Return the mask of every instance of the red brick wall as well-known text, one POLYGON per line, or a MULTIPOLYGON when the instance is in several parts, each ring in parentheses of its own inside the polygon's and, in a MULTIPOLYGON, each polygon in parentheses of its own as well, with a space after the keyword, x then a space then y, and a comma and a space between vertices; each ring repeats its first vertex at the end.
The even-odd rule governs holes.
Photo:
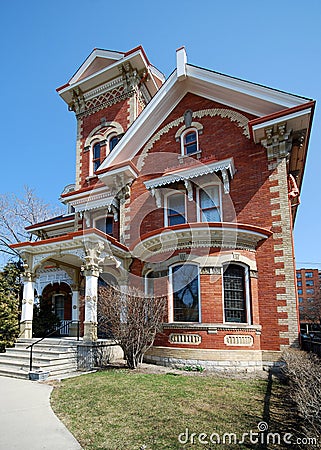
MULTIPOLYGON (((271 199, 277 194, 270 192, 270 187, 276 184, 268 179, 272 172, 268 167, 266 151, 261 145, 255 144, 243 134, 243 129, 228 118, 206 116, 195 120, 203 125, 203 132, 199 136, 199 145, 202 152, 200 162, 205 163, 233 157, 236 169, 236 174, 230 184, 230 196, 222 194, 223 200, 224 222, 233 221, 236 217, 237 222, 271 229, 273 220, 278 220, 272 213, 271 199)), ((145 161, 141 176, 132 186, 131 197, 131 221, 130 240, 127 244, 132 243, 144 234, 164 226, 163 210, 156 208, 154 198, 147 192, 143 182, 157 177, 166 171, 184 168, 199 162, 194 157, 186 158, 182 165, 179 161, 180 143, 175 141, 175 134, 181 125, 172 128, 155 143, 145 161)), ((276 300, 276 294, 284 293, 284 288, 276 286, 275 270, 283 265, 275 262, 274 257, 279 254, 273 250, 278 241, 271 236, 257 249, 256 256, 259 279, 251 278, 252 311, 253 323, 262 325, 261 348, 268 350, 280 350, 280 344, 286 344, 288 340, 279 338, 279 331, 287 331, 287 325, 278 325, 278 319, 286 318, 286 313, 278 313, 277 307, 282 305, 282 301, 276 300)), ((222 312, 222 296, 220 283, 209 284, 203 276, 201 282, 203 322, 221 322, 222 312)), ((159 129, 182 116, 187 109, 198 110, 227 107, 189 93, 163 122, 159 129)), ((204 346, 211 345, 219 346, 223 336, 204 336, 204 346)), ((188 202, 189 214, 189 221, 196 219, 194 202, 188 202)), ((254 118, 248 114, 240 112, 250 119, 254 118)), ((255 343, 260 340, 255 336, 255 343)), ((167 257, 163 254, 162 259, 167 257)))
MULTIPOLYGON (((89 168, 91 155, 91 151, 84 151, 84 145, 88 136, 96 127, 100 125, 102 118, 106 118, 107 123, 113 121, 119 123, 123 128, 125 132, 130 125, 128 116, 129 100, 127 99, 109 106, 82 119, 83 124, 82 125, 81 152, 81 164, 80 187, 84 187, 89 185, 86 179, 89 175, 89 168)), ((103 147, 102 151, 101 162, 106 155, 106 147, 103 147)))

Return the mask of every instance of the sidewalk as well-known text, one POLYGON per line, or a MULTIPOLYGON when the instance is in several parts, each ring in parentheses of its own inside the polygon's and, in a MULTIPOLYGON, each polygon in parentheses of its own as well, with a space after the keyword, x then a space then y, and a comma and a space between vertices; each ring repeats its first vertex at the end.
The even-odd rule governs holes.
POLYGON ((51 409, 49 399, 52 387, 48 385, 30 381, 4 377, 0 376, 0 450, 24 450, 28 449, 37 450, 81 450, 81 446, 62 423, 55 415, 51 409))

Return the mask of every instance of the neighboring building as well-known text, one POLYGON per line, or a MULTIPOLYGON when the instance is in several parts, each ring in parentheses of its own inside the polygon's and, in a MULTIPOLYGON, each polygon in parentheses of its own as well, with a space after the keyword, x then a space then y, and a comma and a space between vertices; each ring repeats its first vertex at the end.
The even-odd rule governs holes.
POLYGON ((320 288, 321 272, 317 269, 308 269, 302 268, 296 270, 297 286, 299 309, 300 322, 302 331, 309 331, 317 326, 320 330, 321 320, 321 292, 320 288))
POLYGON ((98 283, 111 283, 123 289, 134 285, 147 293, 168 295, 168 305, 163 331, 148 354, 148 361, 168 363, 179 362, 194 363, 221 368, 259 369, 278 360, 281 351, 288 346, 297 345, 299 332, 292 228, 298 204, 315 102, 309 99, 245 81, 188 64, 185 49, 177 49, 177 67, 167 80, 149 61, 143 49, 139 47, 126 53, 95 49, 68 83, 57 90, 77 119, 76 184, 67 186, 60 197, 68 209, 68 214, 27 228, 40 240, 13 245, 25 260, 24 297, 21 324, 22 335, 29 338, 32 333, 32 310, 35 290, 47 298, 61 319, 81 319, 85 341, 97 339, 98 283))

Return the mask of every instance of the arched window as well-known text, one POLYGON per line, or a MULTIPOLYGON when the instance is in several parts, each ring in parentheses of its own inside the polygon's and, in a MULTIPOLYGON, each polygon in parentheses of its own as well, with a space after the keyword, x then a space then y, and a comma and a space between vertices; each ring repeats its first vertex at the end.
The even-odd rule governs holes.
POLYGON ((237 264, 229 264, 224 270, 223 280, 224 292, 224 308, 225 322, 244 323, 248 323, 250 320, 249 301, 248 270, 244 267, 237 264))
POLYGON ((119 141, 119 137, 115 135, 114 135, 110 137, 109 142, 109 152, 111 152, 117 144, 119 141))
POLYGON ((177 265, 170 267, 170 279, 172 299, 172 321, 177 322, 199 322, 200 320, 199 282, 199 269, 197 265, 191 264, 184 264, 182 265, 177 265))
POLYGON ((181 146, 182 154, 185 155, 189 155, 198 152, 198 134, 197 130, 193 129, 191 129, 184 132, 181 136, 182 143, 181 146))
POLYGON ((101 160, 101 146, 100 142, 98 142, 93 145, 93 160, 92 158, 93 164, 93 172, 95 172, 98 168, 100 166, 101 160))

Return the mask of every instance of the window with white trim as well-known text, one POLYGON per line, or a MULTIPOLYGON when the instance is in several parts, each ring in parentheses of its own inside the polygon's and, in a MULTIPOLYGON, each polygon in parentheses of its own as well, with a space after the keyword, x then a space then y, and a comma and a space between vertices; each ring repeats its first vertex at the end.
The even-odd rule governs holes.
POLYGON ((248 268, 238 264, 230 264, 224 268, 223 280, 224 300, 224 321, 230 323, 250 323, 250 305, 249 282, 248 268))
POLYGON ((101 143, 99 142, 97 142, 93 144, 92 155, 92 162, 93 172, 95 172, 99 167, 101 163, 101 143))
POLYGON ((111 135, 109 138, 109 154, 112 151, 119 141, 120 139, 120 137, 116 135, 111 135))
POLYGON ((181 192, 176 192, 178 193, 171 194, 167 196, 167 212, 165 215, 165 226, 171 226, 186 223, 186 198, 185 193, 181 192))
POLYGON ((172 307, 172 317, 169 319, 174 322, 200 322, 200 300, 199 277, 199 266, 192 264, 185 264, 181 265, 170 266, 170 283, 172 307))
POLYGON ((99 230, 111 236, 113 236, 113 225, 114 221, 112 216, 103 216, 105 217, 100 217, 95 219, 94 222, 94 227, 99 230))
POLYGON ((210 185, 199 188, 198 193, 198 207, 199 205, 198 214, 198 220, 201 222, 218 222, 222 221, 221 217, 220 196, 220 185, 210 185))
POLYGON ((181 153, 186 156, 189 155, 196 153, 199 151, 198 137, 198 133, 197 129, 191 128, 190 128, 181 134, 181 153))

